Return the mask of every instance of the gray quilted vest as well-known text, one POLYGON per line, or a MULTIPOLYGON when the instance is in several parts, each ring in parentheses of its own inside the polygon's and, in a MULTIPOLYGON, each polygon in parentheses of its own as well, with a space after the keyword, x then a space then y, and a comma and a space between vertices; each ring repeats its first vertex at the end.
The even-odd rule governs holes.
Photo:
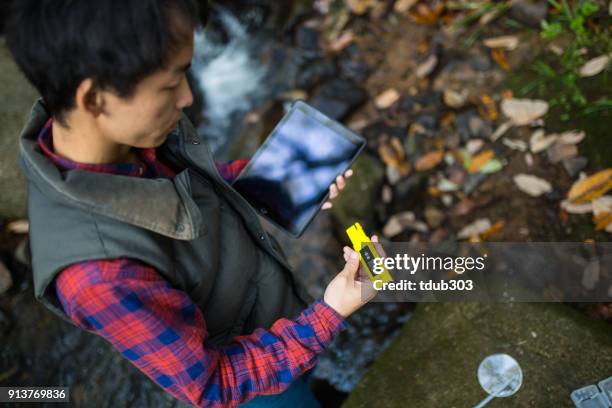
POLYGON ((313 300, 294 278, 277 242, 264 230, 255 211, 217 172, 211 153, 205 141, 199 139, 190 121, 185 116, 156 153, 161 159, 183 170, 172 179, 162 178, 152 179, 74 170, 61 173, 39 148, 36 137, 49 116, 43 101, 39 99, 35 104, 20 138, 20 165, 28 180, 28 216, 30 224, 30 244, 36 298, 57 315, 69 321, 56 295, 53 280, 63 268, 73 263, 86 260, 126 257, 137 259, 154 267, 176 288, 185 291, 202 311, 212 344, 227 344, 235 335, 247 334, 260 327, 268 328, 280 317, 293 317, 313 300))

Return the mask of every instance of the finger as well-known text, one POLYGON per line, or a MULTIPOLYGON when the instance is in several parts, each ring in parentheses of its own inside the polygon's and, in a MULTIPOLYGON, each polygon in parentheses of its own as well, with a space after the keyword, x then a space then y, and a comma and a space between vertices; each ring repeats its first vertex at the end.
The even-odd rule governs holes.
POLYGON ((336 177, 336 184, 339 190, 340 190, 344 189, 345 185, 345 178, 340 175, 336 177))
POLYGON ((349 259, 348 259, 344 268, 342 272, 346 274, 350 278, 354 280, 356 278, 360 263, 359 262, 359 257, 356 251, 351 250, 349 255, 349 259))
POLYGON ((328 201, 323 204, 322 209, 324 210, 332 208, 332 203, 328 201))
POLYGON ((353 171, 352 169, 348 169, 344 174, 345 177, 348 178, 352 176, 353 175, 353 171))
POLYGON ((338 194, 338 190, 336 185, 334 184, 333 183, 330 187, 330 199, 331 199, 335 198, 338 194))

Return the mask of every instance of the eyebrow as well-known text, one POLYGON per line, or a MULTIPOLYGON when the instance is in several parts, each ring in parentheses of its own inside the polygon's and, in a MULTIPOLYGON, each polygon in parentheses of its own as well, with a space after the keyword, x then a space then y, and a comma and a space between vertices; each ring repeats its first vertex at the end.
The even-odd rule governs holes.
POLYGON ((191 66, 191 62, 188 63, 183 65, 182 65, 176 68, 174 71, 175 74, 183 73, 188 71, 191 66))

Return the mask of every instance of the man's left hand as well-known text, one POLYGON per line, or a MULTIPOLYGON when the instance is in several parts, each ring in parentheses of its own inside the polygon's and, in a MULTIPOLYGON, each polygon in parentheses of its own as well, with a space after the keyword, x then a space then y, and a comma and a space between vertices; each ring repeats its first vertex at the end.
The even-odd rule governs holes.
POLYGON ((322 209, 328 209, 333 207, 331 201, 338 196, 340 192, 344 189, 346 184, 346 180, 353 175, 353 169, 349 169, 343 174, 345 175, 340 175, 336 177, 336 182, 331 185, 329 189, 330 193, 329 197, 330 201, 327 201, 323 204, 322 209))

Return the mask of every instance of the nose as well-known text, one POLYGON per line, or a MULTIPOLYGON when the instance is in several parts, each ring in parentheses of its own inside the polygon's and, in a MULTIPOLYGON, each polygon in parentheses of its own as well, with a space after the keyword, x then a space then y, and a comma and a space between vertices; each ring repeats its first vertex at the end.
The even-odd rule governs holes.
POLYGON ((179 94, 177 101, 177 109, 182 110, 182 109, 192 105, 193 101, 193 96, 188 80, 185 74, 181 82, 179 94))

